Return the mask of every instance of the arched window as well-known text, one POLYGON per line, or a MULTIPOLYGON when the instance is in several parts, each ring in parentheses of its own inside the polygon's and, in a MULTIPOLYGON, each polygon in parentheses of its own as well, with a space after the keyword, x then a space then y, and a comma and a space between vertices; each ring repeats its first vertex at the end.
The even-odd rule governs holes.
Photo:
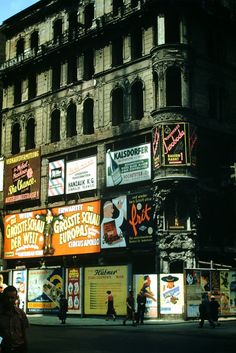
POLYGON ((113 0, 113 15, 116 16, 119 14, 119 11, 122 16, 123 12, 123 9, 124 5, 123 0, 113 0))
POLYGON ((86 29, 90 28, 92 25, 92 24, 94 17, 94 5, 95 4, 91 3, 87 5, 84 10, 84 24, 86 29))
POLYGON ((53 111, 51 115, 51 142, 58 142, 60 139, 60 110, 57 109, 53 111))
POLYGON ((69 20, 68 18, 69 24, 69 38, 71 39, 76 37, 78 26, 78 17, 77 12, 71 12, 69 15, 69 20))
POLYGON ((168 44, 180 43, 180 20, 176 14, 174 13, 170 13, 172 14, 166 14, 165 17, 165 43, 168 44))
POLYGON ((181 90, 181 72, 180 68, 173 66, 169 68, 168 68, 166 72, 166 105, 169 106, 181 106, 182 104, 182 100, 181 95, 182 97, 181 90))
POLYGON ((54 43, 60 42, 62 38, 62 21, 63 20, 59 19, 55 21, 53 25, 53 37, 54 43))
POLYGON ((83 110, 83 133, 86 134, 93 134, 94 132, 94 103, 92 99, 90 98, 89 98, 85 100, 83 110))
POLYGON ((143 29, 139 28, 137 29, 131 33, 131 59, 134 60, 138 58, 142 57, 142 30, 143 29))
POLYGON ((20 125, 19 123, 15 123, 12 128, 12 145, 11 152, 12 154, 16 154, 20 152, 20 125))
POLYGON ((27 123, 26 130, 26 145, 25 149, 27 150, 35 148, 35 120, 32 118, 30 118, 27 123))
POLYGON ((76 105, 73 103, 72 103, 68 106, 67 111, 66 131, 67 137, 71 137, 76 135, 77 134, 76 127, 76 105))
POLYGON ((36 54, 38 50, 39 44, 39 35, 38 31, 34 31, 31 35, 30 40, 31 50, 35 52, 33 53, 36 54))
POLYGON ((117 126, 118 125, 124 121, 124 101, 123 103, 124 97, 124 93, 122 88, 118 88, 112 91, 112 124, 113 126, 117 126))
POLYGON ((143 86, 141 81, 137 81, 132 85, 131 90, 131 115, 132 119, 136 119, 140 120, 143 116, 144 115, 143 108, 143 86))
POLYGON ((24 49, 25 43, 23 38, 20 38, 17 42, 16 49, 16 53, 18 59, 19 57, 24 55, 24 49))

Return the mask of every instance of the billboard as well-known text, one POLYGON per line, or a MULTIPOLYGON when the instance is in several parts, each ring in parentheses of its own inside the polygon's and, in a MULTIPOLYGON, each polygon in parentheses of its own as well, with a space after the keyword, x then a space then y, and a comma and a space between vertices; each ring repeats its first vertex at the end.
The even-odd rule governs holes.
POLYGON ((121 185, 125 184, 134 183, 151 179, 151 152, 150 143, 145 144, 120 150, 114 151, 108 150, 106 154, 106 187, 112 187, 116 185, 121 185))
POLYGON ((152 131, 152 140, 153 164, 153 168, 156 169, 160 167, 161 165, 161 140, 160 131, 159 127, 154 127, 154 128, 152 131))
POLYGON ((97 189, 97 156, 92 156, 87 158, 75 160, 73 161, 67 162, 66 167, 66 194, 76 193, 91 190, 97 189))
POLYGON ((65 163, 64 159, 60 159, 55 161, 49 162, 49 169, 48 192, 48 197, 62 195, 64 194, 65 170, 65 163))
POLYGON ((19 300, 19 307, 25 311, 26 309, 26 297, 27 279, 27 270, 23 270, 18 269, 20 270, 13 270, 13 275, 12 280, 13 286, 17 289, 19 300))
POLYGON ((50 313, 57 312, 59 308, 59 302, 63 287, 63 277, 62 268, 47 268, 43 269, 33 269, 29 270, 28 275, 28 292, 27 313, 50 313))
POLYGON ((157 275, 155 274, 145 274, 143 275, 139 274, 133 276, 134 289, 135 299, 137 298, 138 293, 142 290, 144 294, 145 297, 146 295, 146 303, 145 318, 156 318, 158 314, 157 313, 157 303, 158 299, 157 290, 157 275))
POLYGON ((39 150, 34 150, 17 155, 12 157, 6 158, 5 163, 5 173, 4 196, 4 200, 5 204, 11 204, 16 202, 20 202, 28 200, 38 200, 40 196, 40 171, 41 167, 40 158, 40 154, 39 150))
POLYGON ((92 201, 84 203, 56 208, 38 210, 24 213, 7 215, 4 219, 4 259, 50 256, 92 253, 100 251, 100 201, 92 201))
POLYGON ((68 313, 71 314, 76 314, 81 313, 81 289, 80 280, 81 278, 80 273, 80 269, 78 268, 70 268, 66 269, 66 291, 65 289, 67 300, 68 298, 68 313))
POLYGON ((174 124, 166 124, 162 125, 162 146, 163 164, 166 166, 186 165, 188 163, 187 146, 187 124, 183 123, 176 123, 174 124))
POLYGON ((107 291, 110 290, 113 296, 114 300, 114 307, 118 315, 126 315, 126 302, 128 283, 128 266, 105 266, 103 267, 91 267, 85 268, 84 280, 85 284, 84 295, 84 310, 85 314, 97 314, 106 315, 107 309, 107 303, 106 305, 107 297, 107 291))
POLYGON ((160 277, 160 313, 163 314, 182 314, 184 311, 184 293, 183 278, 183 274, 161 274, 160 277))

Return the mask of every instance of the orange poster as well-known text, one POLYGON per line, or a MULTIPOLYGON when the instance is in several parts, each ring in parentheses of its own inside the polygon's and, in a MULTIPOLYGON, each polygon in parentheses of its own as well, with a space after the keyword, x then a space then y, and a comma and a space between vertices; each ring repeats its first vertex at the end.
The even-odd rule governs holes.
POLYGON ((90 202, 56 208, 40 210, 17 214, 7 215, 4 220, 4 259, 15 258, 35 257, 50 256, 92 253, 100 251, 100 200, 90 202))

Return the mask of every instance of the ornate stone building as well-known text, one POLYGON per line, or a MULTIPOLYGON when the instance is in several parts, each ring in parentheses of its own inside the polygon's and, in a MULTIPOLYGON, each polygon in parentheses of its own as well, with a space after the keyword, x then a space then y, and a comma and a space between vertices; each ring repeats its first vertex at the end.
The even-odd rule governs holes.
MULTIPOLYGON (((67 255, 45 258, 46 264, 67 266, 78 262, 83 266, 94 264, 132 264, 133 273, 155 273, 182 272, 185 267, 193 268, 205 261, 234 266, 236 254, 235 213, 235 190, 229 179, 230 167, 236 160, 236 102, 234 98, 236 91, 236 51, 234 35, 235 21, 235 1, 135 0, 86 0, 76 1, 42 0, 5 21, 0 28, 0 32, 5 38, 5 55, 0 71, 3 88, 1 137, 2 141, 1 153, 6 158, 34 150, 40 150, 40 198, 17 202, 4 202, 2 215, 10 214, 63 206, 103 199, 113 199, 123 195, 145 194, 152 193, 155 206, 154 214, 156 226, 154 241, 148 247, 119 247, 93 254, 67 255), (50 164, 63 160, 65 165, 74 160, 89 158, 96 155, 96 188, 54 194, 49 194, 50 164), (114 153, 118 151, 136 151, 141 146, 151 146, 150 160, 151 172, 150 177, 133 179, 134 175, 129 174, 130 182, 109 187, 106 157, 109 149, 114 153)), ((38 257, 18 260, 32 267, 39 261, 38 257)), ((16 259, 7 259, 7 267, 12 268, 18 263, 16 259)))

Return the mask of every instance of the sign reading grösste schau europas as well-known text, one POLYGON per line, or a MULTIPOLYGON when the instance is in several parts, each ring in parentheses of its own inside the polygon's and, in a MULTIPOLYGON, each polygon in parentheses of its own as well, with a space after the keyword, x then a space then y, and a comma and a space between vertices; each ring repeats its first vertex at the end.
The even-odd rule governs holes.
POLYGON ((151 150, 150 143, 140 145, 120 150, 114 151, 107 150, 106 157, 106 186, 111 187, 117 185, 128 184, 151 179, 151 150))

